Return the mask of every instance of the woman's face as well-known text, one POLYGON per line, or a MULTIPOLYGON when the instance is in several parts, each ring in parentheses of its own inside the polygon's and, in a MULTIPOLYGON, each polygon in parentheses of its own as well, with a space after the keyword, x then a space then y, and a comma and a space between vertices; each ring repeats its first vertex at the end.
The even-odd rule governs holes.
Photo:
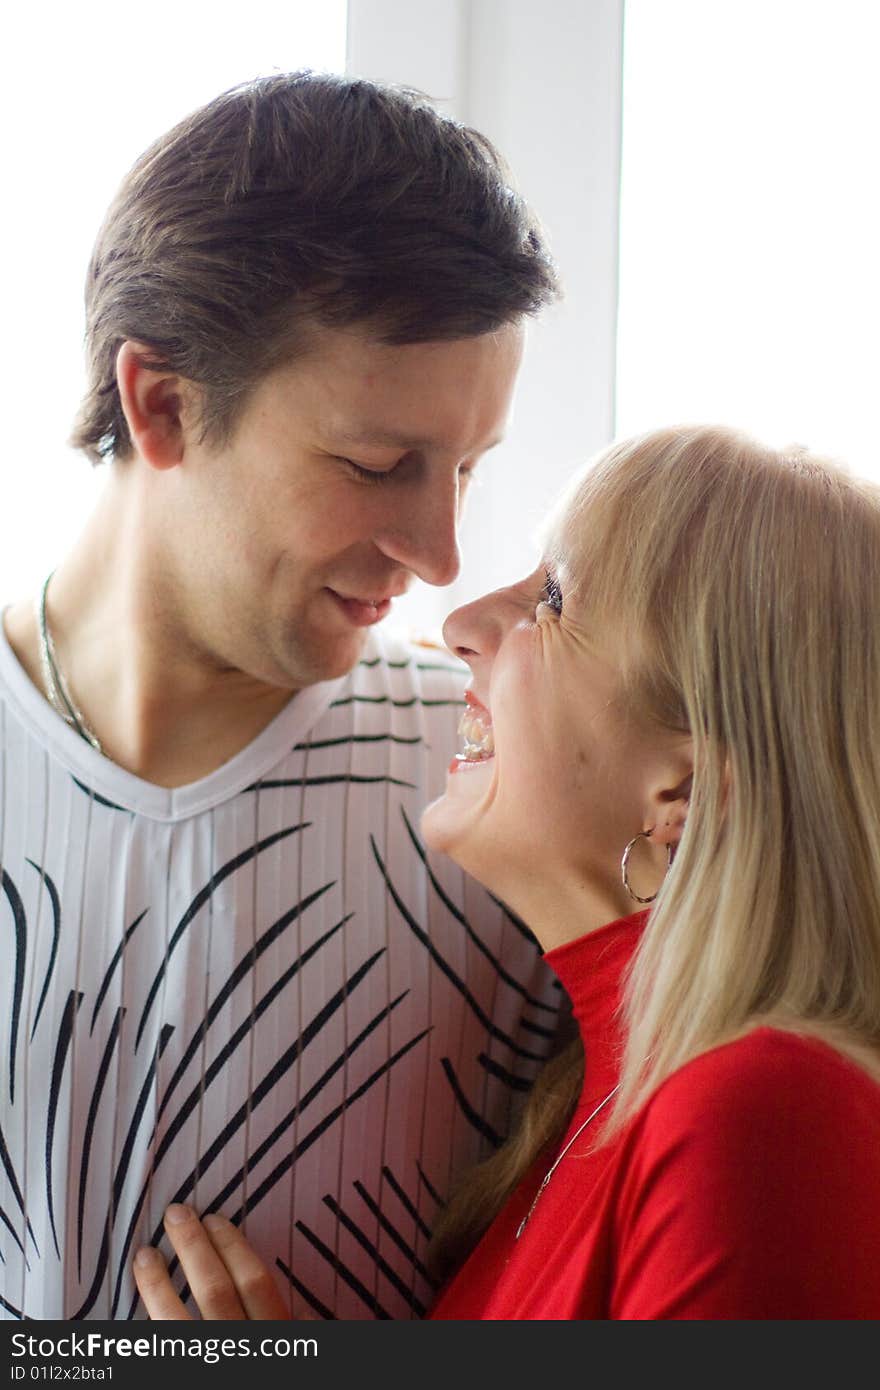
MULTIPOLYGON (((620 882, 620 859, 628 841, 651 823, 650 791, 663 780, 658 746, 665 742, 627 714, 614 653, 621 648, 593 623, 583 597, 567 593, 564 530, 555 561, 542 565, 520 583, 493 593, 452 613, 443 629, 447 645, 472 667, 470 702, 462 722, 461 752, 451 765, 445 794, 426 809, 421 824, 430 847, 443 851, 534 924, 543 899, 562 889, 587 896, 602 921, 636 909, 620 882)), ((636 891, 654 892, 662 876, 662 866, 649 887, 636 891)), ((649 855, 647 878, 654 873, 649 855)))

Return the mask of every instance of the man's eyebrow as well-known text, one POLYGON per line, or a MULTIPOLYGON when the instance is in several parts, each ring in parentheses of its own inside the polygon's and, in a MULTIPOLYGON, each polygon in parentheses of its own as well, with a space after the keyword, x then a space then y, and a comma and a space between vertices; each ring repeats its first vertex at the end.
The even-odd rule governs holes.
MULTIPOLYGON (((331 431, 332 436, 343 443, 357 443, 369 446, 395 448, 407 451, 431 448, 442 448, 441 442, 429 436, 405 436, 392 431, 383 431, 370 429, 331 431)), ((478 451, 484 453, 498 446, 503 441, 503 436, 497 436, 478 451)))

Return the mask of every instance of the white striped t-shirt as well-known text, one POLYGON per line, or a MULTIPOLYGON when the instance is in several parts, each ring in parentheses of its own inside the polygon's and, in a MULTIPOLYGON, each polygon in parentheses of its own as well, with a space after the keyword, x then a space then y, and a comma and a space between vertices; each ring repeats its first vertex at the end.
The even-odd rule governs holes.
POLYGON ((55 714, 18 665, 0 626, 0 1285, 0 1318, 143 1319, 130 1271, 136 1246, 162 1240, 162 1211, 171 1200, 222 1212, 242 1225, 296 1309, 342 1319, 419 1317, 431 1300, 423 1259, 432 1224, 453 1175, 492 1149, 509 1124, 511 1102, 530 1083, 554 1033, 559 991, 525 927, 447 859, 426 855, 419 833, 419 811, 442 787, 456 738, 466 672, 446 653, 402 646, 375 630, 362 660, 347 677, 302 691, 244 751, 200 781, 174 790, 147 784, 95 752, 55 714))

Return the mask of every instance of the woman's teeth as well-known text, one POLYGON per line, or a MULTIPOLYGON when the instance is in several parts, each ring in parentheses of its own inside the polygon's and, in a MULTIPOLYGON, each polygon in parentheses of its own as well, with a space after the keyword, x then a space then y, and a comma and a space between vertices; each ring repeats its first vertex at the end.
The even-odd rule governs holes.
POLYGON ((494 737, 490 712, 480 708, 468 707, 463 713, 458 728, 461 747, 458 757, 458 761, 471 762, 482 761, 494 756, 494 737))

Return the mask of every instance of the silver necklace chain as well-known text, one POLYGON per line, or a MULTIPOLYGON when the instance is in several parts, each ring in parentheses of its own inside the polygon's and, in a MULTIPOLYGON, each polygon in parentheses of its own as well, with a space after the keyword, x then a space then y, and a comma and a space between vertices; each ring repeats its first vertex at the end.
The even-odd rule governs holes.
POLYGON ((58 664, 55 648, 47 623, 46 604, 48 586, 52 576, 51 572, 42 585, 37 604, 37 613, 40 647, 41 666, 46 690, 51 705, 78 734, 98 752, 103 754, 102 745, 73 700, 68 686, 58 664))
POLYGON ((529 1209, 517 1228, 514 1239, 519 1240, 536 1207, 539 1200, 563 1158, 584 1130, 609 1102, 619 1088, 619 1082, 582 1123, 562 1149, 542 1180, 529 1209))

